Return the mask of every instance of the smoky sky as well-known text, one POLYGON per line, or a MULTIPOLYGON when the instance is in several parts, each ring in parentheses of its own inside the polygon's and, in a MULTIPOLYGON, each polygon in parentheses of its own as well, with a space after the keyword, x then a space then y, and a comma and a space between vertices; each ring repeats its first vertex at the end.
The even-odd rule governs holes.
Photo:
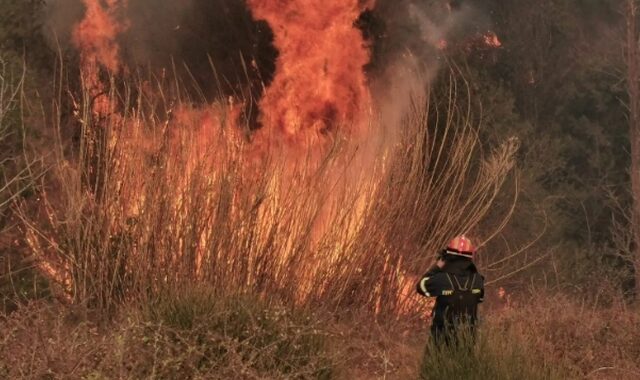
POLYGON ((366 17, 370 20, 364 27, 365 33, 370 39, 372 43, 372 58, 371 69, 376 70, 383 69, 400 56, 409 53, 429 66, 437 65, 436 61, 438 55, 437 48, 440 41, 446 40, 452 43, 467 38, 475 33, 488 31, 491 24, 487 11, 483 10, 478 1, 464 0, 377 0, 375 7, 366 17))
MULTIPOLYGON (((188 85, 195 84, 208 99, 223 95, 232 95, 246 98, 272 81, 278 52, 273 45, 273 34, 266 22, 253 20, 244 0, 129 0, 125 9, 118 17, 118 21, 128 26, 118 38, 121 61, 132 72, 149 69, 155 74, 174 73, 188 85)), ((76 24, 81 21, 85 8, 80 0, 49 0, 47 31, 53 43, 73 51, 73 46, 64 46, 70 40, 71 32, 76 24)))
POLYGON ((131 1, 129 5, 130 27, 122 37, 124 41, 123 57, 128 64, 135 66, 148 65, 153 68, 163 68, 176 67, 179 72, 189 71, 189 75, 207 95, 215 94, 219 89, 224 95, 249 96, 256 96, 255 91, 273 79, 277 52, 273 44, 273 33, 265 21, 254 21, 244 1, 214 0, 191 0, 187 2, 178 2, 170 0, 154 0, 151 7, 149 1, 131 1))
MULTIPOLYGON (((264 87, 272 81, 279 54, 273 44, 273 34, 267 22, 254 20, 244 0, 128 0, 126 9, 117 17, 127 25, 126 31, 119 36, 122 62, 132 71, 149 69, 158 76, 162 72, 176 73, 185 83, 194 82, 208 100, 221 96, 235 96, 252 99, 254 103, 260 97, 264 87)), ((483 19, 469 0, 377 0, 374 9, 368 10, 353 24, 361 29, 372 54, 371 62, 365 70, 372 79, 383 74, 388 66, 395 64, 408 52, 426 67, 437 66, 437 52, 434 47, 439 38, 450 38, 467 33, 483 19)), ((82 19, 84 10, 81 0, 48 0, 48 32, 58 41, 70 41, 71 30, 82 19)), ((310 35, 310 39, 322 37, 310 35)))

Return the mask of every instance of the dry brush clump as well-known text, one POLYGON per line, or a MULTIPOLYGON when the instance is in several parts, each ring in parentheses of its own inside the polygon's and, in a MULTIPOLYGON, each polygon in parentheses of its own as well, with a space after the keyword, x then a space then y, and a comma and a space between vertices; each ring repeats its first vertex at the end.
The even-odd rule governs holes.
POLYGON ((22 142, 22 138, 25 133, 23 122, 23 112, 24 84, 26 77, 25 70, 17 71, 0 55, 0 231, 7 229, 9 209, 15 199, 19 197, 21 193, 31 186, 34 179, 37 174, 35 168, 35 160, 28 159, 20 146, 16 147, 15 144, 22 142))
POLYGON ((637 379, 640 374, 640 345, 640 314, 637 307, 627 305, 619 291, 603 291, 603 287, 591 290, 596 294, 574 293, 567 291, 549 290, 539 287, 530 293, 523 292, 491 300, 484 308, 473 348, 468 335, 462 334, 463 345, 451 347, 434 347, 428 342, 421 366, 421 375, 423 379, 449 378, 482 379, 486 378, 505 379, 637 379))
POLYGON ((516 338, 508 334, 504 334, 490 326, 486 326, 474 336, 467 330, 460 330, 458 334, 458 344, 437 346, 429 342, 426 347, 420 369, 420 379, 467 379, 471 380, 494 379, 534 379, 547 380, 568 378, 567 374, 559 367, 533 354, 528 347, 516 338))
POLYGON ((14 64, 0 50, 0 313, 13 309, 26 298, 42 295, 44 287, 41 280, 34 272, 34 266, 25 258, 21 256, 20 248, 22 235, 18 230, 19 223, 13 214, 12 208, 18 200, 33 194, 34 184, 40 177, 43 171, 40 159, 31 155, 27 147, 33 134, 28 127, 30 110, 25 108, 27 72, 24 67, 14 64))
POLYGON ((0 341, 0 376, 4 378, 38 378, 133 379, 152 378, 175 379, 325 379, 335 378, 336 350, 330 350, 329 342, 332 336, 317 317, 310 313, 294 312, 280 305, 268 305, 254 298, 242 297, 224 300, 214 297, 205 290, 190 289, 188 293, 175 292, 157 301, 153 307, 142 311, 132 308, 108 324, 98 323, 87 309, 63 307, 37 303, 24 307, 12 315, 0 320, 0 326, 5 333, 0 341))
MULTIPOLYGON (((513 337, 530 357, 536 357, 543 361, 563 370, 569 378, 604 379, 637 379, 640 375, 640 314, 637 309, 627 305, 621 296, 570 295, 566 293, 540 291, 519 300, 499 311, 495 311, 487 316, 488 329, 499 335, 513 337)), ((596 293, 600 289, 591 289, 596 293)))

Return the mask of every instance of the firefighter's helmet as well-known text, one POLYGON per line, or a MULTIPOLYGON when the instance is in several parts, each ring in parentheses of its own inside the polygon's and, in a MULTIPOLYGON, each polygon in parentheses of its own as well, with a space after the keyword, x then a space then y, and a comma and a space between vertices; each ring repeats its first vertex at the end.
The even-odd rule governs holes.
POLYGON ((463 235, 458 236, 451 240, 446 249, 446 254, 457 256, 461 256, 469 258, 473 258, 475 253, 476 249, 470 239, 463 235))

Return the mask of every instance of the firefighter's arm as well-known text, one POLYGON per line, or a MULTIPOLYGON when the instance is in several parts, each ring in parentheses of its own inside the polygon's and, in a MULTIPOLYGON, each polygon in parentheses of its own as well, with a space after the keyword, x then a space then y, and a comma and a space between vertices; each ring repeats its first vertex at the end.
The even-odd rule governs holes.
POLYGON ((438 271, 431 271, 431 270, 425 274, 417 284, 417 292, 422 295, 428 297, 434 297, 438 295, 442 294, 443 287, 442 282, 442 273, 438 271))
POLYGON ((422 295, 428 297, 440 295, 443 287, 442 282, 442 269, 445 264, 441 254, 437 256, 436 263, 430 268, 417 284, 417 292, 422 295))

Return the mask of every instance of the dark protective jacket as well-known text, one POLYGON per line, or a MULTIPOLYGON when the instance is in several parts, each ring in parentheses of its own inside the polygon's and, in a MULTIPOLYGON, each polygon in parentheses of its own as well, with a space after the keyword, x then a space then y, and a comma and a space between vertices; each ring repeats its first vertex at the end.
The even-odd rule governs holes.
POLYGON ((417 285, 417 292, 425 297, 436 297, 436 303, 433 312, 432 333, 445 330, 445 326, 454 326, 461 322, 466 322, 473 326, 477 320, 477 304, 483 301, 484 293, 484 278, 470 259, 459 257, 447 257, 443 269, 434 265, 421 279, 417 285))

